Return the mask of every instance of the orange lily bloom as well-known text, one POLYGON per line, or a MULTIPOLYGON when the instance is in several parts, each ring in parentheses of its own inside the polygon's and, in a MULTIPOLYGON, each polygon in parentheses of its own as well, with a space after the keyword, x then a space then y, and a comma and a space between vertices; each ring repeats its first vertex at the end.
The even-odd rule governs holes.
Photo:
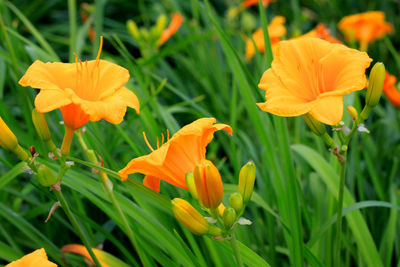
POLYGON ((385 14, 380 11, 371 11, 369 12, 361 13, 348 16, 342 18, 338 24, 338 28, 343 32, 347 41, 357 40, 361 43, 361 48, 365 51, 369 43, 381 38, 388 33, 393 32, 393 26, 385 21, 385 14))
POLYGON ((342 43, 340 40, 330 35, 330 30, 322 23, 320 23, 312 30, 302 36, 303 37, 314 37, 322 39, 327 41, 331 43, 342 43))
POLYGON ((226 130, 231 136, 232 132, 231 126, 224 124, 215 124, 216 120, 213 118, 201 118, 185 126, 175 134, 165 143, 155 150, 148 144, 149 148, 153 151, 150 154, 133 159, 123 169, 118 172, 123 181, 127 179, 128 175, 134 173, 142 173, 146 175, 143 183, 150 188, 159 192, 160 180, 163 180, 169 183, 182 188, 188 190, 185 180, 186 173, 193 171, 195 167, 203 159, 205 159, 206 150, 206 146, 212 141, 214 133, 219 130, 226 130))
MULTIPOLYGON (((258 5, 259 1, 257 0, 246 0, 242 3, 242 7, 245 8, 247 8, 251 6, 258 5)), ((275 0, 262 0, 263 6, 266 7, 270 4, 269 3, 277 1, 275 0)))
POLYGON ((128 81, 130 76, 128 70, 113 63, 104 60, 100 60, 100 56, 102 45, 102 39, 96 60, 81 62, 77 57, 75 63, 47 63, 37 60, 29 67, 24 76, 20 79, 19 84, 23 86, 30 86, 41 90, 35 99, 35 107, 41 113, 45 113, 60 108, 63 116, 64 122, 67 128, 73 131, 81 127, 89 121, 96 121, 103 119, 115 124, 119 124, 125 115, 127 106, 135 109, 139 114, 139 102, 135 94, 124 86, 128 81))
POLYGON ((49 261, 45 251, 44 248, 42 248, 24 256, 18 260, 12 262, 6 265, 5 267, 34 267, 38 266, 43 267, 57 267, 57 265, 56 264, 49 261))
POLYGON ((396 107, 400 107, 400 93, 396 87, 397 78, 393 75, 392 75, 387 72, 386 73, 383 87, 383 91, 388 99, 392 105, 396 107))
POLYGON ((367 54, 340 44, 333 44, 318 38, 303 37, 277 43, 275 56, 271 68, 264 72, 258 87, 266 92, 266 102, 256 104, 263 110, 272 114, 286 117, 297 116, 309 113, 317 120, 328 125, 335 125, 339 123, 343 114, 343 95, 359 90, 364 89, 367 83, 365 72, 372 60, 367 54))
POLYGON ((171 36, 177 32, 181 25, 184 20, 184 18, 181 14, 177 13, 175 13, 171 15, 172 17, 171 23, 170 24, 167 29, 166 29, 162 32, 161 36, 158 41, 158 46, 160 46, 166 42, 171 36))
MULTIPOLYGON (((282 36, 286 35, 286 29, 284 25, 285 21, 285 18, 281 16, 276 16, 271 22, 268 27, 268 31, 271 43, 271 45, 274 45, 280 41, 282 36)), ((250 60, 254 56, 255 52, 255 48, 254 43, 259 51, 263 53, 265 51, 265 47, 263 30, 260 28, 253 33, 252 38, 254 42, 249 38, 246 42, 246 60, 250 60)))

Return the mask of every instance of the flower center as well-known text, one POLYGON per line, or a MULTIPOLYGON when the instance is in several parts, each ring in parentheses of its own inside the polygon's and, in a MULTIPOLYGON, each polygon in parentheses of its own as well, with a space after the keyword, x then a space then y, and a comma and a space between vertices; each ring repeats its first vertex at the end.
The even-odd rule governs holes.
POLYGON ((85 100, 93 101, 97 100, 100 94, 99 92, 100 68, 100 57, 102 49, 103 43, 103 38, 101 35, 100 40, 100 44, 96 60, 82 62, 74 52, 76 68, 76 75, 75 88, 74 92, 81 98, 85 100))

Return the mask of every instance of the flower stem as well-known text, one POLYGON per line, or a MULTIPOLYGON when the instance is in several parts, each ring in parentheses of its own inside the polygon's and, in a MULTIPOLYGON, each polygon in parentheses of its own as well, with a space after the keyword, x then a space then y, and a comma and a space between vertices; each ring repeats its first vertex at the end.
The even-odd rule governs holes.
POLYGON ((70 151, 70 148, 71 144, 74 134, 74 132, 75 130, 68 127, 66 127, 64 138, 62 143, 61 150, 62 155, 68 155, 70 151))
POLYGON ((93 251, 92 248, 89 243, 88 238, 86 233, 79 224, 76 218, 71 211, 69 206, 60 189, 59 190, 55 189, 53 191, 56 196, 69 220, 77 232, 80 237, 80 238, 88 251, 96 266, 101 267, 101 265, 99 261, 93 251))
POLYGON ((238 267, 244 267, 240 253, 236 238, 234 234, 233 232, 230 241, 234 254, 236 261, 238 267))
MULTIPOLYGON (((333 258, 333 266, 336 267, 340 267, 341 262, 340 259, 341 242, 342 222, 342 217, 343 199, 345 180, 346 158, 344 161, 340 163, 341 168, 340 175, 339 193, 338 196, 337 212, 336 231, 336 236, 335 240, 336 240, 335 244, 336 244, 335 250, 333 258)), ((343 155, 345 159, 347 155, 346 151, 343 155)))

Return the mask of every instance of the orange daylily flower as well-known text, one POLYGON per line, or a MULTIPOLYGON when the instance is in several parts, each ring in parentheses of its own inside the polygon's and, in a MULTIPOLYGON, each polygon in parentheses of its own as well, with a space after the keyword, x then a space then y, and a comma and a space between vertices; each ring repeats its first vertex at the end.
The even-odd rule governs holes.
POLYGON ((160 179, 169 183, 187 190, 188 189, 185 181, 185 177, 188 172, 192 172, 197 164, 203 159, 205 159, 206 147, 211 141, 215 132, 219 130, 226 130, 231 136, 232 132, 231 126, 224 124, 215 124, 216 120, 213 118, 201 118, 185 126, 175 134, 165 143, 155 150, 148 144, 152 151, 150 154, 133 159, 123 169, 118 172, 123 181, 127 179, 128 175, 134 173, 141 173, 145 174, 144 184, 159 193, 159 189, 160 179))
POLYGON ((35 107, 41 113, 45 113, 60 108, 63 116, 64 122, 67 128, 75 130, 81 127, 89 121, 96 121, 103 119, 115 124, 119 124, 125 115, 127 106, 134 108, 139 114, 139 102, 135 94, 124 86, 128 81, 130 76, 128 70, 113 63, 100 59, 100 55, 102 47, 102 37, 101 39, 100 46, 96 60, 82 62, 76 57, 76 63, 47 63, 37 60, 29 67, 24 76, 20 79, 19 84, 23 86, 30 86, 41 90, 35 99, 35 107))
POLYGON ((309 113, 317 120, 325 124, 334 125, 339 123, 343 114, 343 102, 342 95, 365 88, 367 82, 365 71, 373 60, 367 54, 340 44, 333 44, 318 38, 303 37, 287 41, 282 41, 277 44, 275 56, 271 68, 264 72, 258 87, 266 92, 266 102, 256 104, 263 110, 279 116, 290 117, 309 113))
POLYGON ((24 256, 18 260, 12 262, 6 265, 5 267, 38 267, 36 266, 45 267, 57 267, 57 265, 56 264, 49 261, 45 251, 44 248, 42 248, 24 256))
POLYGON ((343 32, 347 41, 358 40, 360 43, 362 49, 366 50, 368 43, 375 41, 375 40, 383 38, 387 33, 393 32, 393 26, 385 21, 385 14, 380 11, 371 11, 369 12, 361 13, 348 16, 344 17, 338 24, 338 28, 343 32))
POLYGON ((396 107, 400 107, 400 93, 397 88, 396 86, 397 78, 393 75, 389 74, 391 73, 386 72, 383 88, 383 91, 388 99, 392 105, 396 107))
POLYGON ((322 39, 327 41, 331 43, 342 43, 340 40, 330 35, 330 30, 322 23, 320 23, 312 30, 300 37, 314 37, 322 39))
MULTIPOLYGON (((244 8, 247 8, 251 6, 258 5, 259 1, 257 0, 246 0, 240 5, 244 8)), ((263 6, 266 7, 270 4, 269 3, 277 1, 275 0, 262 0, 263 6)))
MULTIPOLYGON (((119 266, 123 267, 127 266, 126 264, 117 258, 110 254, 102 250, 94 248, 92 248, 93 252, 99 261, 102 266, 102 267, 106 267, 119 266)), ((83 256, 89 260, 94 264, 94 262, 90 255, 85 246, 78 244, 69 244, 62 247, 61 252, 66 253, 72 253, 83 256)))
POLYGON ((184 20, 184 18, 181 14, 177 13, 175 13, 171 15, 172 17, 171 23, 170 24, 167 29, 166 29, 162 32, 161 36, 158 41, 158 46, 160 46, 166 42, 171 36, 177 32, 181 25, 184 20))
MULTIPOLYGON (((271 43, 271 45, 274 45, 280 41, 282 36, 286 35, 286 29, 284 25, 285 21, 285 18, 281 16, 276 16, 271 22, 268 27, 268 31, 271 43)), ((263 53, 265 51, 265 47, 263 30, 260 28, 253 33, 252 38, 254 42, 249 38, 246 42, 246 60, 250 60, 254 56, 255 52, 255 48, 254 43, 259 51, 263 53)))

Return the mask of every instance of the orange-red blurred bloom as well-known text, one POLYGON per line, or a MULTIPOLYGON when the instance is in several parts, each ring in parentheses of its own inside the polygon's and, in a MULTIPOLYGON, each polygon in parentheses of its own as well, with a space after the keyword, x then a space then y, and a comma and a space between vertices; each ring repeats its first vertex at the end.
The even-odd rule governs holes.
POLYGON ((366 69, 372 60, 367 54, 340 44, 333 44, 318 38, 311 38, 305 37, 277 43, 276 54, 271 67, 264 73, 259 84, 259 88, 266 91, 266 103, 257 103, 261 109, 276 115, 288 117, 301 115, 309 113, 317 120, 326 124, 335 125, 340 122, 343 112, 343 102, 342 95, 365 88, 367 82, 365 74, 366 69))
MULTIPOLYGON (((276 16, 271 22, 268 27, 268 31, 271 43, 271 45, 274 45, 280 41, 282 37, 286 34, 286 29, 284 25, 285 21, 285 18, 281 16, 276 16)), ((255 48, 254 43, 259 51, 263 53, 265 51, 265 47, 263 30, 260 28, 253 33, 252 38, 254 42, 249 38, 246 42, 246 60, 250 60, 254 56, 255 52, 255 48)))
POLYGON ((386 73, 383 87, 383 91, 388 99, 392 105, 396 107, 400 107, 400 93, 396 87, 397 78, 393 75, 392 75, 387 72, 386 73))
POLYGON ((100 59, 102 40, 96 60, 82 62, 77 58, 75 63, 47 63, 37 60, 30 66, 19 82, 22 86, 30 86, 41 90, 35 99, 35 107, 41 113, 45 113, 60 108, 62 113, 65 125, 70 129, 75 130, 81 127, 89 121, 96 121, 103 119, 115 124, 119 124, 125 115, 127 106, 135 109, 139 114, 139 102, 135 94, 124 86, 128 81, 130 76, 128 70, 113 63, 100 59))
POLYGON ((325 24, 320 23, 312 30, 302 36, 303 37, 314 37, 322 39, 327 41, 331 43, 342 43, 340 40, 332 36, 331 37, 330 31, 325 25, 325 24))
POLYGON ((12 262, 6 265, 6 267, 39 267, 37 266, 44 267, 57 267, 57 265, 56 264, 49 261, 48 260, 45 250, 42 248, 24 256, 18 260, 12 262))
MULTIPOLYGON (((244 8, 247 8, 251 6, 258 5, 259 1, 257 0, 245 0, 242 4, 241 6, 244 8)), ((263 6, 266 7, 270 4, 269 3, 277 1, 275 0, 262 0, 263 6)))
POLYGON ((380 11, 371 11, 369 12, 361 13, 348 16, 342 18, 338 24, 338 28, 343 32, 347 41, 358 40, 362 47, 366 48, 369 43, 381 38, 388 33, 393 32, 393 26, 385 21, 385 14, 380 11))
MULTIPOLYGON (((90 255, 85 246, 78 244, 69 244, 62 247, 61 252, 66 253, 72 253, 83 256, 89 260, 94 264, 94 262, 90 255)), ((103 267, 112 267, 112 265, 108 264, 107 265, 107 260, 112 261, 116 258, 114 257, 109 254, 107 254, 101 250, 94 248, 92 248, 93 252, 99 261, 102 266, 103 267)))
POLYGON ((130 173, 142 173, 146 175, 144 184, 154 190, 159 191, 159 185, 161 179, 169 183, 187 190, 185 179, 186 174, 193 171, 195 167, 201 160, 205 158, 206 151, 206 147, 211 141, 215 132, 219 130, 225 130, 232 135, 232 130, 230 126, 225 124, 215 124, 216 120, 213 118, 201 118, 185 126, 175 134, 165 143, 160 147, 147 155, 136 158, 130 161, 125 168, 118 172, 124 182, 130 173))
POLYGON ((170 24, 167 29, 166 29, 162 32, 161 36, 158 41, 158 46, 160 46, 166 42, 171 36, 177 32, 181 25, 184 20, 184 18, 181 14, 177 13, 175 13, 170 16, 172 16, 172 20, 170 24))

